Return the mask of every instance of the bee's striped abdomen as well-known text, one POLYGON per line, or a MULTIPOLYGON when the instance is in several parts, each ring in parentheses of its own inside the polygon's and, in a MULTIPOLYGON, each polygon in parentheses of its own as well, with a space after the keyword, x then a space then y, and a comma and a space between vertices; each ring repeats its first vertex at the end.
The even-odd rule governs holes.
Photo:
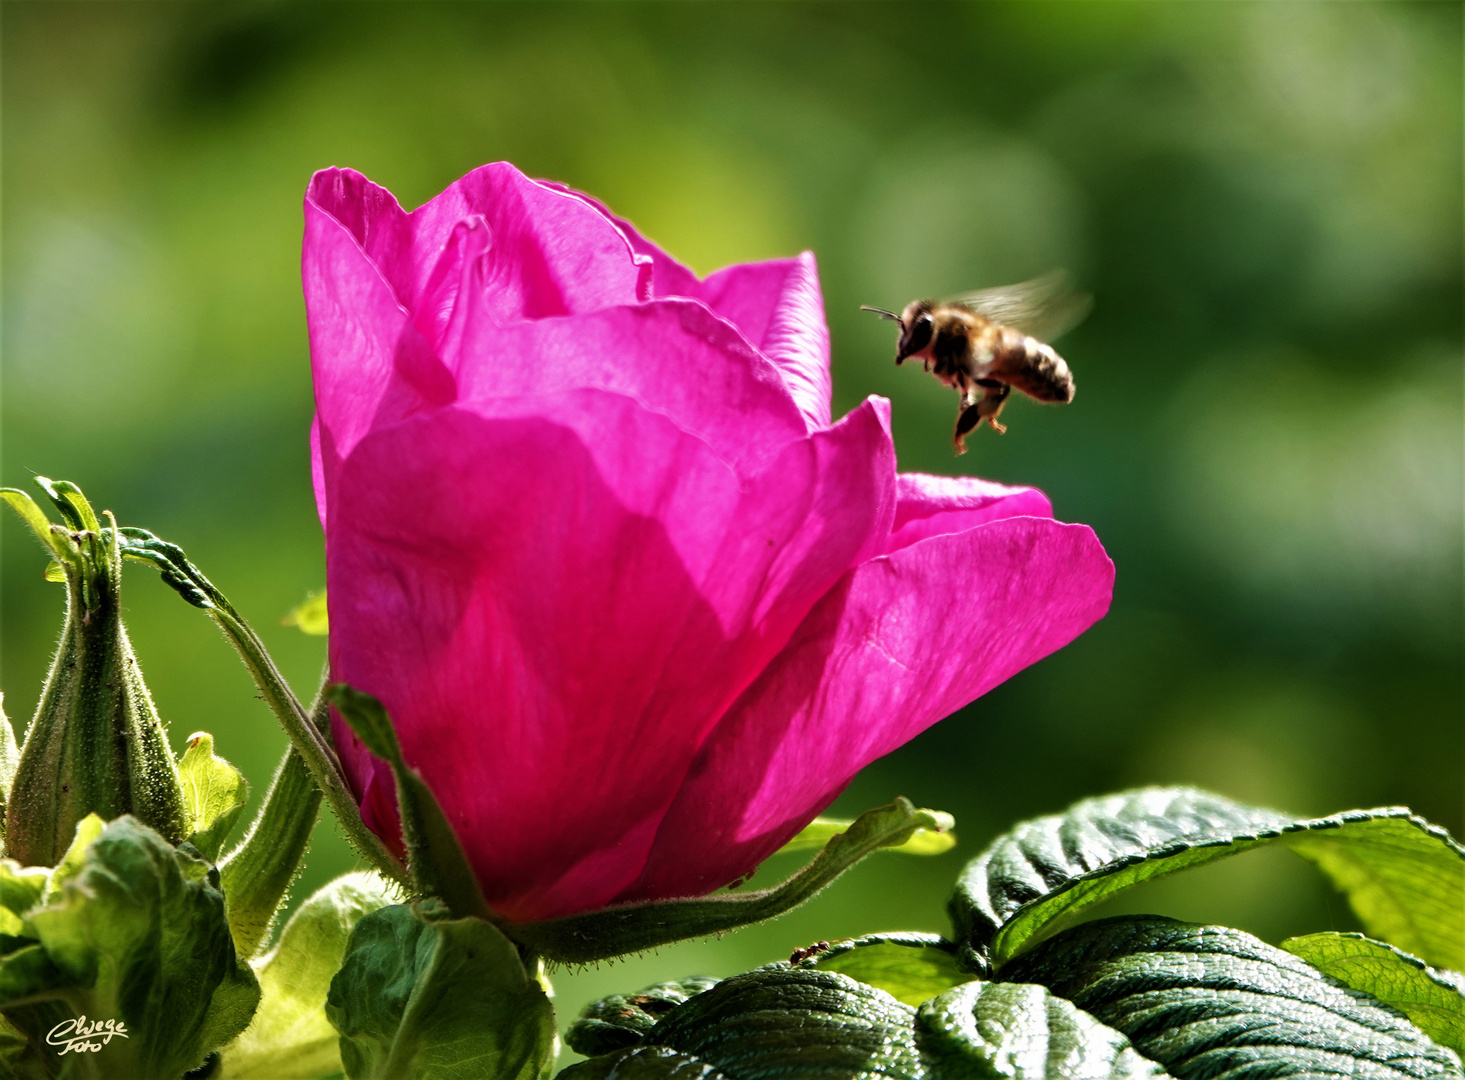
POLYGON ((1034 338, 1003 326, 1000 342, 993 355, 992 374, 1038 401, 1065 404, 1073 399, 1075 386, 1071 371, 1061 356, 1049 346, 1034 338))

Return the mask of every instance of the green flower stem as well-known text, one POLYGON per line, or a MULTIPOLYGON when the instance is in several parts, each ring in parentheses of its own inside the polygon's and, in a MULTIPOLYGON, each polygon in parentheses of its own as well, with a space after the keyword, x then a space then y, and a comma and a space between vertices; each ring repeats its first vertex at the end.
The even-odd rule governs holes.
MULTIPOLYGON (((300 752, 291 745, 280 764, 259 812, 242 842, 219 863, 222 886, 228 901, 229 925, 238 953, 253 958, 268 940, 273 922, 298 871, 318 816, 323 795, 300 752)), ((328 720, 328 705, 323 695, 318 695, 311 716, 312 725, 322 731, 328 720)))
POLYGON ((210 581, 186 557, 181 549, 139 528, 121 528, 124 555, 154 564, 164 580, 190 603, 206 611, 239 654, 269 708, 274 713, 352 843, 377 871, 391 880, 407 885, 406 869, 363 822, 336 755, 325 735, 311 720, 254 631, 210 581))
POLYGON ((919 830, 948 832, 954 824, 949 814, 917 808, 902 796, 893 803, 864 813, 843 832, 834 836, 811 862, 779 885, 764 891, 722 894, 704 898, 638 903, 533 923, 503 923, 499 928, 512 940, 549 961, 564 964, 581 964, 644 951, 689 938, 710 936, 775 917, 806 901, 860 860, 879 849, 904 844, 919 830))

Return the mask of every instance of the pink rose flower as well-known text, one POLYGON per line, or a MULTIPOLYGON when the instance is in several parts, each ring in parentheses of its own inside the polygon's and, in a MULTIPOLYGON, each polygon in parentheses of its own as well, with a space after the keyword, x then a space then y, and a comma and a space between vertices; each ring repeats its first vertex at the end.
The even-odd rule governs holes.
MULTIPOLYGON (((452 822, 493 908, 510 920, 539 920, 632 900, 705 894, 750 871, 829 804, 858 770, 1081 633, 1108 610, 1114 568, 1088 527, 1056 522, 1042 493, 973 479, 897 474, 886 400, 872 397, 836 423, 830 416, 829 341, 813 255, 729 267, 700 280, 589 198, 498 164, 478 168, 412 214, 358 173, 331 168, 314 176, 306 196, 303 271, 317 408, 313 437, 316 493, 326 537, 331 675, 381 698, 396 723, 406 760, 424 775, 452 822)), ((391 773, 336 719, 333 736, 369 827, 399 844, 391 773)))

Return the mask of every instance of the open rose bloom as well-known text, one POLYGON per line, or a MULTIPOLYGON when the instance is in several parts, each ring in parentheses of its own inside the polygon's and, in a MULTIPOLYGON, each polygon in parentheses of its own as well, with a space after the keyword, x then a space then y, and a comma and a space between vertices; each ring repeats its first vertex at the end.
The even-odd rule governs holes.
MULTIPOLYGON (((887 401, 872 397, 837 422, 830 415, 829 339, 812 255, 729 267, 700 280, 589 198, 496 164, 477 169, 410 214, 388 192, 348 169, 319 172, 308 188, 303 266, 316 397, 315 478, 327 546, 331 676, 379 697, 393 717, 407 761, 423 773, 455 828, 492 907, 510 920, 537 920, 634 900, 705 894, 750 871, 831 802, 858 770, 1081 633, 1108 609, 1113 567, 1088 527, 1057 522, 1041 492, 970 479, 897 474, 887 401)), ((333 733, 368 826, 398 843, 392 774, 337 719, 333 733)))

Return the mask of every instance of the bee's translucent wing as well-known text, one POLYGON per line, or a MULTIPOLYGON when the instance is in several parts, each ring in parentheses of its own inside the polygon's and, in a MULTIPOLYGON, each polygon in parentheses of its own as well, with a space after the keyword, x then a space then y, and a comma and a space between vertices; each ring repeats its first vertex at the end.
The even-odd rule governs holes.
POLYGON ((1075 291, 1066 270, 1054 269, 1038 277, 1020 283, 981 290, 952 298, 952 302, 963 305, 995 322, 1015 328, 1041 341, 1051 342, 1078 324, 1092 308, 1092 296, 1087 293, 1075 291))

